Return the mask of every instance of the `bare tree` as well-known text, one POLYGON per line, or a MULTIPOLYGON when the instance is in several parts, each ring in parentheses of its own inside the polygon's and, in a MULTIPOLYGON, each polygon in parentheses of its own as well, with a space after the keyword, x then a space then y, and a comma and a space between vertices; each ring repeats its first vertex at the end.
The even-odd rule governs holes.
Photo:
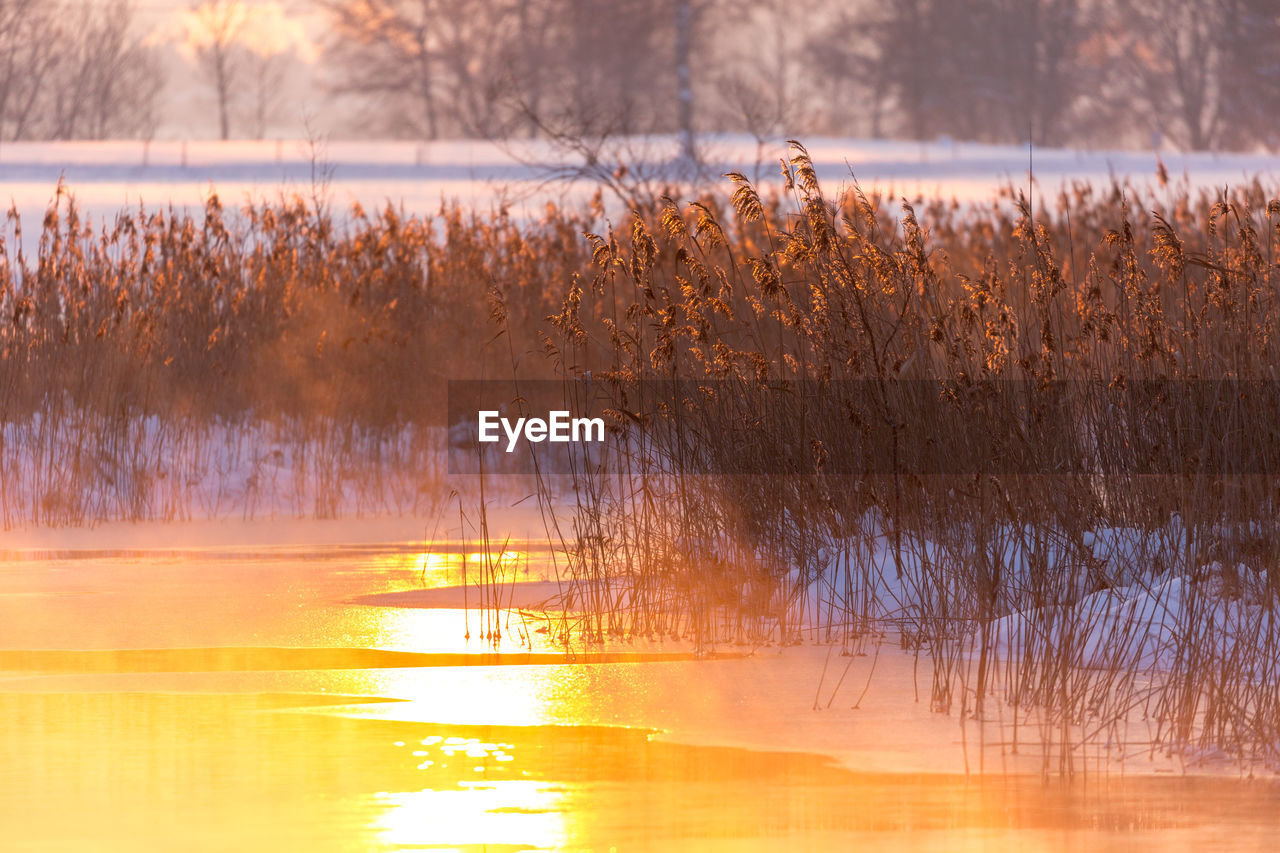
POLYGON ((0 135, 9 139, 46 138, 95 138, 143 135, 154 133, 157 100, 162 84, 153 51, 144 45, 134 25, 134 9, 127 0, 114 0, 104 6, 81 1, 55 5, 27 0, 0 0, 0 135))
POLYGON ((325 54, 339 75, 332 89, 338 93, 359 96, 381 116, 391 132, 434 139, 446 131, 471 135, 487 135, 501 119, 494 111, 499 82, 508 72, 502 61, 517 38, 513 8, 504 0, 323 0, 332 24, 332 35, 325 54))
POLYGON ((1068 130, 1062 126, 1089 78, 1089 71, 1078 59, 1087 33, 1081 17, 1081 0, 998 0, 975 16, 976 29, 987 36, 981 43, 985 56, 976 56, 966 78, 977 83, 986 101, 986 119, 1001 128, 993 137, 1021 141, 1031 140, 1039 144, 1062 143, 1068 130))
POLYGON ((246 6, 234 0, 206 0, 192 7, 187 35, 188 45, 193 52, 198 66, 213 90, 217 104, 219 136, 224 140, 230 138, 233 102, 238 97, 246 70, 246 54, 239 42, 244 32, 247 19, 246 6))
POLYGON ((332 37, 325 54, 336 74, 333 91, 358 98, 392 132, 429 138, 450 134, 496 138, 519 130, 534 135, 554 125, 557 134, 570 132, 576 122, 584 135, 678 132, 686 153, 691 149, 696 112, 695 99, 702 13, 710 0, 664 0, 657 6, 650 0, 320 0, 332 22, 332 37))
POLYGON ((1223 115, 1221 142, 1236 148, 1261 144, 1273 149, 1280 145, 1280 128, 1276 128, 1275 117, 1280 111, 1280 10, 1274 0, 1224 0, 1222 47, 1224 57, 1231 58, 1223 65, 1221 86, 1223 115))
POLYGON ((1118 0, 1112 11, 1116 21, 1124 26, 1116 29, 1119 63, 1129 84, 1122 96, 1130 107, 1137 107, 1160 135, 1166 136, 1185 148, 1204 149, 1215 143, 1218 134, 1221 72, 1225 60, 1221 52, 1221 3, 1216 0, 1194 4, 1170 0, 1118 0))
POLYGON ((301 25, 286 14, 278 4, 254 5, 238 0, 206 0, 191 8, 185 18, 181 50, 211 88, 216 100, 219 136, 227 140, 239 125, 258 138, 265 134, 267 125, 281 99, 281 93, 294 70, 312 50, 301 25))
POLYGON ((1081 0, 903 0, 866 16, 846 16, 840 24, 814 40, 815 54, 846 75, 859 75, 870 84, 869 100, 874 111, 891 106, 899 118, 901 131, 917 139, 945 133, 975 140, 1057 142, 1063 140, 1065 120, 1091 76, 1080 60, 1080 49, 1089 34, 1081 15, 1081 0))
POLYGON ((693 122, 694 102, 692 67, 695 21, 695 0, 674 0, 675 56, 677 82, 676 93, 678 108, 678 126, 681 142, 682 156, 692 163, 697 160, 693 122))
POLYGON ((1193 5, 1173 0, 1116 0, 1112 8, 1112 46, 1126 86, 1114 96, 1118 109, 1138 112, 1155 131, 1185 149, 1200 150, 1227 145, 1238 147, 1275 143, 1274 114, 1280 106, 1280 8, 1271 0, 1204 0, 1193 5))
POLYGON ((289 53, 253 53, 247 60, 250 81, 249 92, 251 98, 249 120, 253 137, 257 139, 264 138, 272 116, 281 100, 285 83, 289 75, 289 63, 293 58, 289 53))
POLYGON ((127 0, 114 0, 103 7, 83 4, 78 39, 64 32, 63 39, 72 43, 62 54, 62 60, 52 82, 48 115, 52 123, 50 135, 56 138, 105 138, 111 136, 151 136, 154 132, 157 119, 156 105, 163 82, 153 50, 144 45, 134 29, 133 5, 127 0))
POLYGON ((509 50, 506 61, 519 83, 508 88, 517 93, 523 102, 524 127, 529 136, 536 136, 538 129, 537 122, 528 117, 541 114, 543 102, 547 95, 547 82, 551 76, 546 69, 546 59, 550 53, 557 35, 554 26, 556 14, 554 3, 547 0, 515 0, 515 16, 517 29, 521 36, 509 50))
POLYGON ((39 117, 37 102, 58 61, 57 41, 58 27, 54 10, 34 0, 0 0, 0 128, 7 139, 22 139, 31 135, 39 117))
POLYGON ((863 133, 877 139, 886 133, 887 120, 895 95, 889 76, 890 66, 881 56, 877 42, 878 34, 865 15, 842 9, 819 29, 809 34, 803 46, 803 63, 814 86, 814 94, 819 103, 816 110, 818 126, 830 134, 863 133))
POLYGON ((823 32, 822 44, 833 25, 843 23, 846 16, 830 14, 819 0, 749 0, 739 7, 742 15, 734 28, 718 31, 717 43, 711 46, 717 71, 713 78, 716 107, 703 112, 723 130, 745 130, 762 142, 765 138, 783 139, 807 133, 807 119, 818 105, 818 82, 829 83, 845 76, 847 70, 830 69, 827 64, 834 57, 829 54, 817 59, 815 32, 823 32))

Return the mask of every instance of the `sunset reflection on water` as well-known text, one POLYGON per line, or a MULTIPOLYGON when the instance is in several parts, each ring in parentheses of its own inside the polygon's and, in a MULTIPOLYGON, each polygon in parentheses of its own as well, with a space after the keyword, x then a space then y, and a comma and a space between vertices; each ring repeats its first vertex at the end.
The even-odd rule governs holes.
POLYGON ((561 849, 573 838, 568 826, 567 796, 564 788, 526 780, 512 781, 460 781, 458 789, 450 791, 423 791, 376 795, 375 802, 387 809, 375 822, 373 829, 379 842, 398 847, 445 846, 471 847, 476 845, 477 829, 482 827, 483 844, 542 849, 561 849))
MULTIPOLYGON (((852 710, 813 712, 809 660, 798 650, 740 659, 692 660, 681 648, 630 644, 565 652, 514 614, 499 645, 478 639, 475 608, 373 606, 360 597, 446 587, 478 551, 399 547, 201 559, 172 554, 11 561, 0 587, 0 715, 0 826, 4 850, 207 850, 584 849, 698 850, 849 849, 851 845, 908 849, 1118 849, 1139 841, 1173 849, 1249 849, 1267 837, 1280 792, 1271 782, 1133 778, 1046 785, 1036 778, 856 772, 821 753, 857 735, 870 744, 901 738, 908 707, 881 728, 852 710), (804 709, 779 715, 784 702, 804 709)), ((538 551, 520 547, 508 559, 542 580, 538 551)), ((942 748, 955 748, 955 723, 918 711, 938 726, 942 748)))

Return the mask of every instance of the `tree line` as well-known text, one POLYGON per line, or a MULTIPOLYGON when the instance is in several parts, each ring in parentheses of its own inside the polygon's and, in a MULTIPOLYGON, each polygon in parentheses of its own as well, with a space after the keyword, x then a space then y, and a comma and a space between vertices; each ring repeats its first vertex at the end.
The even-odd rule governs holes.
POLYGON ((134 24, 133 9, 126 0, 66 3, 43 0, 0 0, 0 138, 7 140, 95 138, 150 136, 158 122, 157 106, 163 79, 155 52, 145 45, 134 24))
MULTIPOLYGON (((1060 145, 1170 145, 1187 149, 1276 147, 1280 130, 1271 118, 1280 108, 1280 4, 1272 0, 776 0, 309 0, 315 47, 304 63, 290 40, 263 40, 262 33, 285 19, 248 14, 264 5, 228 0, 196 0, 189 13, 185 57, 216 109, 210 130, 223 137, 262 135, 290 73, 296 85, 322 96, 337 134, 412 138, 575 137, 676 132, 690 145, 697 132, 743 132, 763 137, 833 135, 1060 145)), ((0 136, 6 139, 135 136, 154 134, 163 75, 157 71, 162 45, 135 26, 130 0, 43 2, 39 0, 0 0, 0 136)))

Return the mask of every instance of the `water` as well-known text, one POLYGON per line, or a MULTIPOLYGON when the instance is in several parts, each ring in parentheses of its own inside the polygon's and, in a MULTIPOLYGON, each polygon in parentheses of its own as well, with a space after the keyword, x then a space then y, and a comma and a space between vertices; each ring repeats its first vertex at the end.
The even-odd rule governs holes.
MULTIPOLYGON (((941 771, 975 755, 960 742, 957 723, 912 704, 909 692, 873 689, 854 710, 861 683, 820 712, 811 710, 823 650, 760 650, 756 656, 693 662, 679 645, 623 646, 565 660, 531 621, 504 617, 497 659, 473 609, 369 606, 365 597, 475 580, 467 543, 442 543, 428 553, 407 543, 353 547, 10 552, 0 571, 0 770, 0 828, 5 850, 351 850, 458 849, 740 850, 873 848, 1068 850, 1158 845, 1163 849, 1269 849, 1279 823, 1280 787, 1272 780, 1129 774, 1122 765, 1092 766, 1070 783, 997 773, 1009 756, 986 760, 983 777, 941 771)), ((512 543, 519 579, 546 582, 555 572, 536 543, 512 543)), ((850 683, 865 681, 866 664, 855 660, 850 683)))

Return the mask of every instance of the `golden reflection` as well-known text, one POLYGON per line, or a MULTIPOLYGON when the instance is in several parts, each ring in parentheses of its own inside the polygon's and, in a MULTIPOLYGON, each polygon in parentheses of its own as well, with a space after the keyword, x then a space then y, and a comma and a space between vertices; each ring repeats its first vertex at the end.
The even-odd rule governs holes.
MULTIPOLYGON (((1165 849, 1202 849, 1227 827, 1237 843, 1265 842, 1277 792, 1274 784, 1222 779, 1101 779, 1082 785, 1045 784, 1036 777, 981 780, 941 775, 854 774, 815 754, 675 744, 653 739, 648 732, 601 725, 488 726, 460 723, 405 722, 299 711, 297 706, 338 700, 321 696, 133 693, 0 694, 0 747, 12 772, 0 776, 0 821, 6 849, 77 850, 188 850, 194 838, 207 850, 389 850, 410 847, 543 849, 817 849, 858 849, 1104 849, 1138 841, 1165 849)), ((544 716, 554 717, 575 705, 568 695, 543 694, 544 716)), ((463 685, 445 681, 434 684, 443 691, 463 685)))
MULTIPOLYGON (((1241 846, 1270 844, 1280 787, 1261 781, 1091 778, 1088 785, 1044 785, 1039 778, 966 779, 958 776, 854 773, 809 750, 843 726, 902 738, 901 708, 878 718, 807 710, 812 684, 797 652, 738 661, 621 662, 583 655, 574 662, 460 666, 459 658, 494 651, 484 632, 499 628, 502 657, 560 651, 509 609, 486 623, 462 590, 458 606, 422 608, 355 605, 351 598, 419 582, 408 575, 427 568, 425 585, 446 586, 449 573, 481 563, 481 554, 465 547, 456 553, 399 552, 377 556, 379 573, 360 561, 229 567, 219 577, 219 606, 211 605, 206 571, 154 571, 155 565, 103 564, 93 577, 109 594, 84 611, 68 605, 10 608, 10 620, 27 619, 26 648, 0 644, 0 668, 22 673, 0 695, 0 848, 51 850, 391 850, 409 847, 543 849, 970 849, 1045 850, 1145 846, 1193 850, 1224 836, 1241 846), (108 621, 139 622, 143 613, 151 620, 129 645, 88 642, 117 636, 66 633, 108 621), (671 743, 653 733, 661 727, 695 734, 698 745, 671 743), (763 750, 714 746, 741 732, 763 750), (789 714, 766 713, 797 694, 801 708, 789 714)), ((57 589, 55 578, 27 578, 20 591, 57 589)), ((512 550, 502 558, 523 573, 530 552, 512 550)), ((946 728, 929 749, 954 740, 953 723, 937 718, 946 728)))
POLYGON ((505 726, 578 725, 596 723, 595 702, 589 694, 569 691, 582 685, 581 668, 567 664, 562 666, 510 666, 454 667, 449 669, 368 671, 363 691, 376 695, 393 695, 405 701, 381 705, 363 705, 348 711, 355 715, 405 721, 453 722, 505 726))
POLYGON ((543 579, 542 573, 534 574, 535 563, 529 550, 505 549, 488 553, 481 551, 452 551, 394 552, 378 555, 371 560, 373 567, 393 574, 416 573, 426 588, 437 588, 478 581, 484 573, 493 572, 500 578, 508 582, 517 576, 520 580, 543 579))
POLYGON ((399 847, 471 847, 482 841, 485 845, 543 849, 560 849, 566 846, 571 836, 564 806, 566 795, 563 788, 528 780, 492 781, 460 780, 457 789, 378 794, 373 801, 387 810, 375 820, 374 833, 378 842, 399 847))
POLYGON ((460 593, 452 606, 423 608, 364 607, 342 613, 343 636, 355 638, 364 644, 381 649, 433 653, 516 654, 524 653, 557 654, 565 652, 563 645, 557 644, 548 632, 540 631, 545 622, 503 602, 496 608, 473 592, 466 601, 460 593))

